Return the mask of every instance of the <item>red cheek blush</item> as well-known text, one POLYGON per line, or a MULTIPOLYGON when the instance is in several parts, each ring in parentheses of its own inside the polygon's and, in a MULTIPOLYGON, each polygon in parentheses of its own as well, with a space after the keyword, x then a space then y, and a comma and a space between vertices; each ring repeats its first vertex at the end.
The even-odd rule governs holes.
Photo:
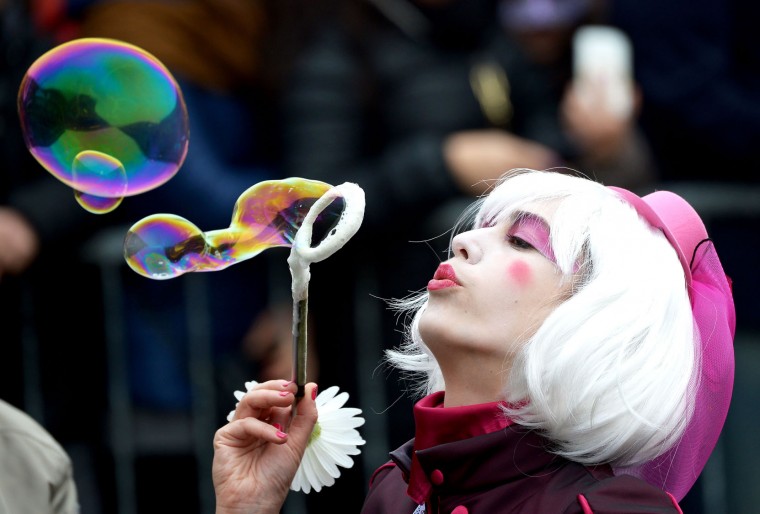
POLYGON ((529 285, 532 280, 532 272, 529 266, 523 261, 514 261, 507 269, 507 273, 517 285, 523 287, 529 285))

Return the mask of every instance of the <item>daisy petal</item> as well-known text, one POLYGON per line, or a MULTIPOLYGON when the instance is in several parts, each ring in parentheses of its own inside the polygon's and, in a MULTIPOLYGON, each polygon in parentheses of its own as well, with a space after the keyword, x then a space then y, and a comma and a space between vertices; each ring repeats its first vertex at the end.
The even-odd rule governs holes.
POLYGON ((318 420, 291 488, 309 493, 309 484, 317 493, 324 487, 331 486, 340 475, 340 467, 351 468, 354 462, 349 455, 358 455, 360 451, 357 446, 365 443, 354 428, 364 423, 364 419, 356 416, 362 413, 360 409, 352 408, 341 408, 349 398, 348 392, 339 393, 337 385, 326 389, 317 396, 316 401, 318 420))

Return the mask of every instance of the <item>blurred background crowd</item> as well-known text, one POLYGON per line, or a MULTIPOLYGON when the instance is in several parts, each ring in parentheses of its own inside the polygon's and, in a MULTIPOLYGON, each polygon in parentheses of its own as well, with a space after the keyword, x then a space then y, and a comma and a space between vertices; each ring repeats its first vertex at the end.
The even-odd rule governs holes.
POLYGON ((129 270, 121 247, 128 227, 145 216, 165 211, 191 219, 204 231, 228 227, 237 197, 261 180, 298 176, 332 183, 355 182, 365 190, 367 203, 362 229, 339 253, 313 266, 310 289, 309 380, 350 392, 349 403, 364 410, 366 447, 332 488, 289 498, 284 512, 359 511, 372 471, 386 460, 388 452, 413 436, 411 399, 402 378, 381 366, 382 351, 401 342, 398 323, 384 301, 422 289, 445 254, 454 218, 503 172, 516 167, 573 169, 604 183, 645 193, 667 187, 690 200, 705 220, 733 282, 737 311, 737 366, 734 398, 724 433, 708 467, 682 505, 684 512, 755 512, 760 502, 760 442, 753 436, 760 379, 760 312, 759 289, 760 217, 760 4, 745 0, 297 0, 0 0, 0 342, 0 399, 26 412, 59 442, 71 458, 83 514, 213 513, 210 440, 236 402, 231 394, 248 380, 291 377, 291 301, 286 249, 274 249, 217 273, 190 273, 172 280, 152 281, 129 270), (79 37, 110 37, 137 45, 156 56, 176 77, 185 98, 191 123, 187 160, 174 178, 154 191, 128 198, 114 212, 94 216, 77 205, 72 190, 41 168, 23 144, 16 103, 19 84, 31 63, 54 46, 79 37), (617 28, 631 44, 632 68, 625 109, 611 108, 606 80, 581 82, 573 42, 580 29, 591 26, 617 28))

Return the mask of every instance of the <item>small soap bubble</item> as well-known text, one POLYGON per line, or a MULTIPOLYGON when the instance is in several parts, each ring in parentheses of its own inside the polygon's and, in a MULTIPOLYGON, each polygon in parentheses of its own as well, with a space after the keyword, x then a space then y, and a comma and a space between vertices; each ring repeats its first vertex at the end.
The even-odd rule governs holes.
MULTIPOLYGON (((160 280, 173 278, 192 271, 216 271, 253 257, 268 248, 281 247, 292 247, 295 235, 312 205, 333 186, 324 182, 299 178, 290 178, 279 180, 270 180, 257 183, 242 194, 234 206, 231 225, 226 229, 204 232, 187 219, 171 214, 155 214, 138 221, 128 231, 124 244, 124 257, 131 269, 148 278, 160 280)), ((317 218, 317 224, 327 226, 322 232, 327 233, 340 216, 343 203, 337 200, 317 218)))
POLYGON ((22 132, 27 148, 39 163, 55 177, 75 190, 77 201, 91 212, 103 213, 116 208, 123 197, 136 195, 158 187, 173 177, 182 165, 186 156, 189 142, 189 119, 182 92, 173 76, 159 60, 139 47, 120 41, 102 38, 82 38, 59 45, 38 58, 27 71, 20 85, 17 102, 22 132))

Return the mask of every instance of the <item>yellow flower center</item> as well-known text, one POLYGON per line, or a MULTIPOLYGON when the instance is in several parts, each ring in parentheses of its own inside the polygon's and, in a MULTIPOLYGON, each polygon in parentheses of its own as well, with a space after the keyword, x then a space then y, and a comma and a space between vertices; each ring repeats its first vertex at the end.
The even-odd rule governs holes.
POLYGON ((317 422, 314 427, 312 432, 309 438, 307 445, 308 446, 314 441, 320 437, 321 433, 321 427, 319 423, 320 422, 317 422))

